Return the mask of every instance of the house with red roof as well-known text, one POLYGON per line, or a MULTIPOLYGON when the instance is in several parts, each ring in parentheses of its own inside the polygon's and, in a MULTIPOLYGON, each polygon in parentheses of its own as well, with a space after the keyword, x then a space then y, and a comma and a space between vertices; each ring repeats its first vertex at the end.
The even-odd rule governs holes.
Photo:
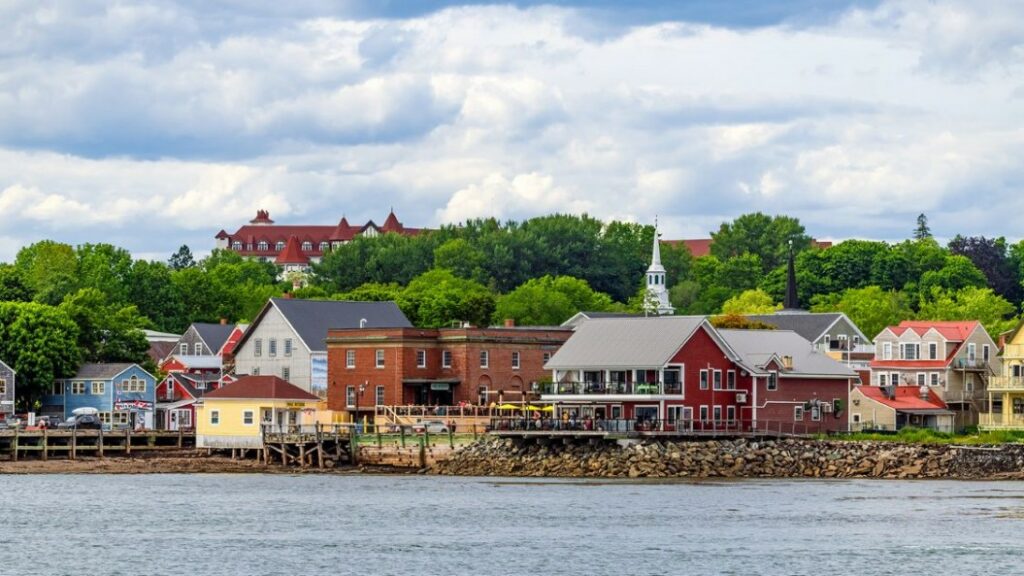
POLYGON ((951 411, 932 388, 928 386, 917 387, 909 386, 886 387, 870 386, 857 386, 852 391, 850 397, 850 431, 875 430, 892 430, 896 431, 908 426, 931 429, 944 432, 953 432, 955 412, 951 411))
POLYGON ((196 405, 196 445, 200 448, 218 449, 263 448, 263 430, 280 431, 298 430, 317 423, 317 411, 318 397, 276 376, 244 376, 233 382, 215 390, 207 392, 196 405))
POLYGON ((897 325, 885 328, 875 338, 875 357, 870 363, 872 385, 882 387, 929 387, 955 413, 955 428, 960 429, 978 424, 978 413, 986 411, 986 387, 990 377, 1001 372, 997 345, 978 321, 940 321, 906 320, 897 325))
POLYGON ((362 225, 351 225, 344 216, 337 225, 280 225, 271 220, 267 210, 258 210, 256 217, 233 233, 222 230, 215 236, 216 248, 234 251, 245 257, 274 262, 288 270, 302 270, 319 261, 330 250, 351 241, 357 236, 374 237, 389 233, 411 236, 421 233, 424 229, 407 227, 400 222, 392 209, 382 226, 371 220, 362 225))

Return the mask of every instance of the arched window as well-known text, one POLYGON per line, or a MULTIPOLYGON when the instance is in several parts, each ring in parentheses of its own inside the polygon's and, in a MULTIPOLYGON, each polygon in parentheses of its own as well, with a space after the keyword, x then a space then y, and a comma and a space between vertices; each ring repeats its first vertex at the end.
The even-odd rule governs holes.
POLYGON ((242 243, 238 241, 234 241, 236 242, 233 242, 232 247, 234 250, 238 251, 242 250, 242 243))
POLYGON ((285 242, 283 241, 277 241, 276 246, 276 250, 279 251, 283 250, 285 246, 285 242))
POLYGON ((328 242, 324 241, 323 241, 319 243, 319 249, 322 253, 327 251, 329 246, 328 242))
POLYGON ((260 241, 258 244, 258 250, 263 251, 264 251, 268 250, 269 246, 267 241, 260 241))
POLYGON ((302 250, 305 251, 311 251, 312 249, 312 243, 308 241, 306 241, 302 243, 302 250))

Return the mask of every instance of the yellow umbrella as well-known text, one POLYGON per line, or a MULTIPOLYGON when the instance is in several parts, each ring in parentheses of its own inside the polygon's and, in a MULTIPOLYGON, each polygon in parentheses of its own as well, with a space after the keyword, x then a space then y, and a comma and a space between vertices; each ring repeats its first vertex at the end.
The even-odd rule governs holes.
POLYGON ((552 412, 555 410, 554 409, 553 405, 548 405, 541 408, 542 411, 547 412, 552 412))
POLYGON ((516 410, 520 408, 519 406, 506 403, 498 406, 498 409, 505 410, 516 410))

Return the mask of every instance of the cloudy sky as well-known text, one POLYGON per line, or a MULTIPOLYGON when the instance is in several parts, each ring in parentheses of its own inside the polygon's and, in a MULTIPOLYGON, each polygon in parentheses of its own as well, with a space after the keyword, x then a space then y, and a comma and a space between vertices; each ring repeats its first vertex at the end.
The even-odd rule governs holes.
POLYGON ((667 237, 699 237, 739 214, 755 210, 796 215, 817 238, 905 239, 920 211, 928 214, 936 235, 972 234, 1024 236, 1019 216, 1024 210, 1024 2, 743 0, 518 2, 468 4, 442 0, 144 1, 6 0, 0 4, 0 260, 11 260, 20 246, 47 237, 71 243, 110 241, 144 257, 164 259, 183 242, 203 254, 220 228, 233 231, 264 207, 278 223, 334 223, 344 214, 352 221, 383 220, 391 206, 409 226, 435 226, 474 217, 523 218, 558 211, 651 222, 658 213, 667 237))

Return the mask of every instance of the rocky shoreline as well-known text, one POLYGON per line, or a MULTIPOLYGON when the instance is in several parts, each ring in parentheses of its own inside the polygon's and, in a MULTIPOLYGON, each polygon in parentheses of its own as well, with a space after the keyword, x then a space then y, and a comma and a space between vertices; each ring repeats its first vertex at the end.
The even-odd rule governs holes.
POLYGON ((485 439, 456 451, 446 460, 435 465, 431 472, 448 475, 479 476, 637 478, 875 478, 900 479, 1024 479, 1024 445, 1012 444, 983 446, 928 445, 891 442, 863 442, 790 439, 757 441, 751 440, 664 441, 652 440, 625 443, 580 441, 564 443, 560 440, 540 443, 509 439, 485 439))

